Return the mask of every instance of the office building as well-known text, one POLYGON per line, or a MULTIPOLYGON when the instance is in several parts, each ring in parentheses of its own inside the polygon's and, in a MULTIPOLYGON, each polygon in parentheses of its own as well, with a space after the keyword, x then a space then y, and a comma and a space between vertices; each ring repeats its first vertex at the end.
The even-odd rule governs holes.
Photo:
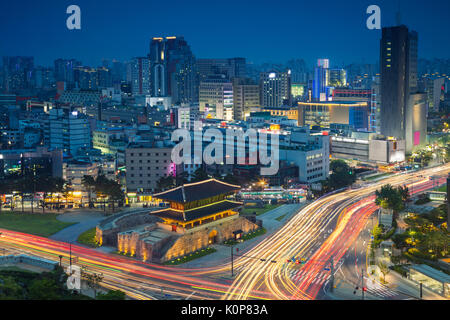
POLYGON ((420 80, 421 86, 421 90, 427 94, 427 102, 428 112, 439 112, 441 103, 444 101, 445 93, 445 78, 443 77, 426 76, 420 80))
POLYGON ((382 38, 380 43, 381 91, 380 131, 384 136, 393 137, 402 140, 406 140, 406 152, 410 153, 413 149, 426 142, 427 123, 425 99, 422 94, 418 94, 417 65, 417 55, 418 37, 417 32, 409 31, 407 27, 403 25, 389 28, 383 28, 382 33, 382 38))
POLYGON ((344 101, 340 102, 298 102, 298 116, 300 126, 316 126, 329 129, 331 124, 343 124, 351 126, 355 130, 367 130, 369 119, 369 109, 368 102, 363 102, 344 101))
POLYGON ((168 147, 158 147, 149 143, 132 143, 127 147, 125 156, 127 172, 126 173, 126 180, 127 192, 155 192, 158 188, 158 181, 164 177, 176 175, 176 165, 172 164, 171 157, 172 148, 168 147))
POLYGON ((4 177, 10 174, 19 172, 23 175, 28 170, 32 168, 44 176, 61 177, 63 176, 63 154, 61 150, 57 150, 48 151, 48 149, 43 147, 38 147, 35 149, 26 149, 4 150, 0 150, 0 177, 4 177))
POLYGON ((50 149, 61 149, 64 153, 76 156, 83 149, 91 149, 91 142, 90 125, 87 116, 77 111, 71 111, 68 109, 60 109, 56 108, 50 110, 47 127, 45 134, 47 135, 46 139, 49 143, 50 149))
POLYGON ((246 118, 250 116, 250 113, 260 111, 260 92, 259 85, 247 78, 234 78, 232 84, 233 82, 233 114, 234 120, 246 120, 246 118))
POLYGON ((317 65, 314 70, 314 77, 312 85, 312 98, 316 101, 327 101, 327 88, 329 81, 329 74, 328 70, 329 66, 329 59, 318 59, 317 65))
POLYGON ((313 184, 327 179, 329 175, 330 137, 322 134, 314 134, 306 127, 293 129, 284 139, 280 139, 280 144, 279 159, 287 164, 297 165, 298 169, 298 181, 307 184, 313 184))
POLYGON ((225 77, 221 76, 215 79, 211 78, 211 77, 200 83, 199 90, 199 108, 201 112, 204 112, 206 118, 210 118, 228 120, 233 120, 233 85, 225 77))
POLYGON ((328 72, 327 79, 328 81, 327 86, 334 87, 345 87, 348 85, 347 80, 347 71, 343 69, 327 69, 327 74, 328 72))
POLYGON ((175 104, 181 103, 198 102, 198 81, 196 60, 188 44, 183 37, 172 37, 163 38, 159 37, 153 38, 150 44, 150 52, 149 56, 151 67, 151 95, 155 97, 161 97, 170 96, 175 104))
POLYGON ((200 81, 204 81, 206 79, 211 76, 223 75, 229 80, 236 78, 246 78, 246 58, 231 58, 229 59, 197 59, 197 67, 199 75, 200 81))
POLYGON ((282 72, 278 72, 274 71, 272 72, 264 72, 260 74, 260 91, 261 107, 279 107, 285 104, 291 104, 291 88, 290 71, 282 72))

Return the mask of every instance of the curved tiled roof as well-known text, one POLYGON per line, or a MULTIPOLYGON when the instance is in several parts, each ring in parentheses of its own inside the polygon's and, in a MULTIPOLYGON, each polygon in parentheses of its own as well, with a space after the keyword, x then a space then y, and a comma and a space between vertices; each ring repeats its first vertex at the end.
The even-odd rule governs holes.
POLYGON ((183 221, 190 221, 221 212, 234 209, 239 207, 243 205, 243 203, 226 200, 220 202, 209 205, 204 206, 197 208, 184 211, 184 216, 183 211, 170 208, 152 212, 150 214, 161 218, 169 218, 174 220, 183 221))
POLYGON ((233 185, 220 181, 213 179, 209 179, 211 180, 207 180, 195 183, 188 184, 160 193, 154 195, 153 197, 166 201, 171 201, 181 203, 186 203, 198 200, 206 199, 220 194, 226 194, 236 192, 242 187, 233 185))

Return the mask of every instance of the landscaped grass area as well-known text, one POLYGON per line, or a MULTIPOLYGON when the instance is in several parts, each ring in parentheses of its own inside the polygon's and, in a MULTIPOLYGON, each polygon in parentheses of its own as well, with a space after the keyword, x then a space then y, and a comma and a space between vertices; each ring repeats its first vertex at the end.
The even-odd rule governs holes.
POLYGON ((182 264, 207 255, 216 252, 217 250, 211 247, 207 247, 209 248, 202 249, 195 252, 182 257, 171 260, 164 263, 166 265, 177 265, 182 264))
POLYGON ((48 237, 69 226, 75 224, 73 223, 63 222, 56 219, 57 214, 49 213, 43 214, 39 213, 29 214, 15 213, 7 212, 9 213, 2 212, 0 215, 0 228, 37 235, 39 236, 48 237))
POLYGON ((279 221, 283 220, 283 218, 288 214, 284 214, 280 216, 275 219, 275 220, 279 221))
MULTIPOLYGON (((251 232, 243 236, 242 237, 240 241, 240 242, 252 239, 258 236, 265 234, 268 231, 264 228, 261 228, 253 232, 251 232)), ((239 242, 233 239, 230 239, 226 241, 225 240, 224 244, 229 246, 238 244, 239 242)))
POLYGON ((444 185, 436 189, 435 190, 439 192, 446 192, 447 190, 447 185, 444 185))
POLYGON ((271 205, 272 204, 268 204, 261 208, 251 208, 253 207, 244 208, 241 213, 241 214, 246 215, 250 215, 254 213, 255 211, 257 216, 261 215, 278 207, 282 205, 281 204, 271 205))
POLYGON ((96 233, 96 229, 95 227, 93 228, 88 230, 84 232, 78 237, 77 242, 92 247, 99 247, 99 245, 95 240, 96 233))

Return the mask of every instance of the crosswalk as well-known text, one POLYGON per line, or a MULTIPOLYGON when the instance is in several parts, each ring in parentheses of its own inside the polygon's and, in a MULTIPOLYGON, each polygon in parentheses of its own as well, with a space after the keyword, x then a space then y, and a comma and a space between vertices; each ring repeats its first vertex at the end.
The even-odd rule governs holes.
POLYGON ((291 279, 298 283, 303 281, 309 278, 311 282, 311 284, 317 285, 321 285, 325 283, 332 276, 328 273, 326 273, 322 272, 318 274, 313 278, 311 280, 311 275, 305 270, 290 270, 289 274, 291 279))
POLYGON ((378 282, 370 278, 365 278, 366 286, 369 293, 373 295, 379 296, 383 298, 388 298, 393 297, 398 295, 397 293, 390 289, 383 286, 378 282))

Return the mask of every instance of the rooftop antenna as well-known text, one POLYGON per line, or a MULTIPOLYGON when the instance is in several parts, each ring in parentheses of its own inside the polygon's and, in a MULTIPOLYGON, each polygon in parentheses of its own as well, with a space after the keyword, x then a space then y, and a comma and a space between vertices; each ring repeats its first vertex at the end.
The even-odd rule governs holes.
POLYGON ((400 0, 398 0, 398 11, 396 13, 396 25, 399 26, 401 25, 401 9, 400 0))

